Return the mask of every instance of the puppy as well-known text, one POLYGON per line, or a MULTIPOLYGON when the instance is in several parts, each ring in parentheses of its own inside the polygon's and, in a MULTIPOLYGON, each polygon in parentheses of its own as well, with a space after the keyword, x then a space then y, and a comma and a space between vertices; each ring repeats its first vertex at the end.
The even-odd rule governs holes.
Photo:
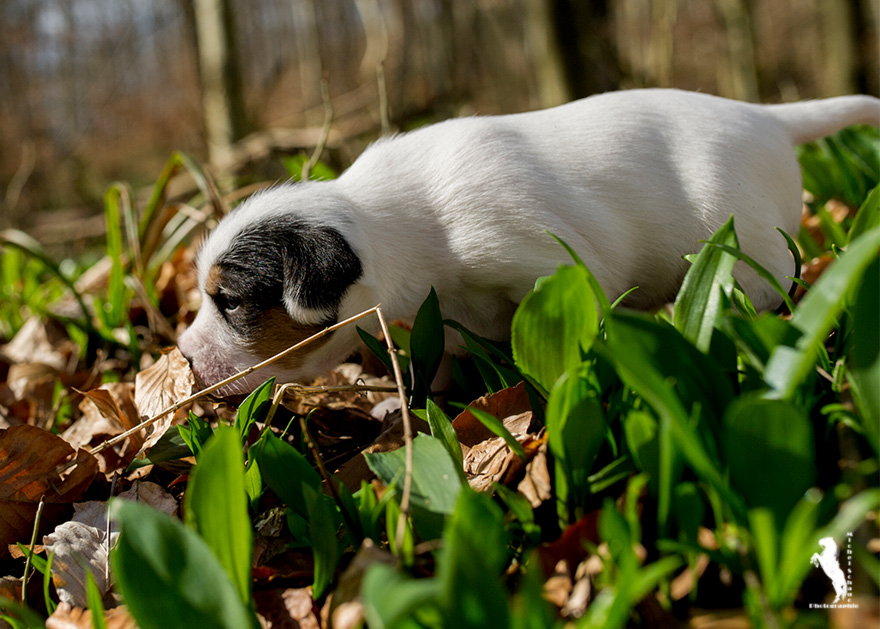
MULTIPOLYGON (((433 285, 445 315, 479 334, 494 339, 506 339, 513 311, 536 280, 571 260, 546 230, 560 237, 577 251, 612 299, 638 285, 625 304, 647 310, 673 299, 689 266, 682 256, 699 251, 701 243, 733 214, 741 247, 785 284, 794 264, 777 226, 795 236, 802 208, 801 176, 793 147, 856 123, 880 125, 880 100, 866 96, 850 96, 810 102, 764 106, 674 90, 635 90, 600 95, 539 112, 450 120, 373 143, 338 180, 282 185, 254 195, 224 219, 204 243, 197 260, 202 306, 192 326, 179 338, 179 345, 203 383, 212 384, 278 352, 333 323, 381 303, 387 318, 411 321, 433 285)), ((311 377, 337 365, 357 349, 360 341, 353 326, 346 326, 292 356, 221 391, 226 395, 249 391, 272 374, 287 382, 311 377)), ((776 307, 779 295, 748 268, 737 263, 735 275, 758 309, 776 307)), ((379 324, 365 319, 362 325, 375 333, 379 324)))

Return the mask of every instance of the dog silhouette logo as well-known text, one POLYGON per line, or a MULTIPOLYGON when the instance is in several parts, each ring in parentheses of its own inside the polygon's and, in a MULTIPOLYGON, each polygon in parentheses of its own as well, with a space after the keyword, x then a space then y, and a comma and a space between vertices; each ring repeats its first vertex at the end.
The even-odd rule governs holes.
POLYGON ((822 548, 821 552, 814 553, 811 558, 812 565, 822 569, 831 582, 836 596, 832 604, 835 604, 847 597, 848 591, 848 584, 846 576, 839 562, 839 552, 838 547, 834 539, 830 537, 820 539, 819 544, 822 548))

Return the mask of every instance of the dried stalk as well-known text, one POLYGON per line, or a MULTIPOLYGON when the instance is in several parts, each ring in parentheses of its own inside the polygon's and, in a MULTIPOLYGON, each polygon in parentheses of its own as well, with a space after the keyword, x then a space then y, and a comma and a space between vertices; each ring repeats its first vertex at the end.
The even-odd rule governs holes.
POLYGON ((90 452, 95 454, 120 442, 156 422, 167 415, 177 411, 198 399, 229 385, 233 382, 280 360, 341 327, 348 325, 373 313, 379 311, 378 305, 361 313, 326 328, 270 358, 244 370, 188 397, 167 408, 133 428, 118 435, 100 444, 90 452))
POLYGON ((396 349, 393 345, 390 333, 381 309, 377 307, 376 312, 389 351, 398 392, 404 431, 405 463, 405 472, 403 488, 400 504, 401 511, 398 520, 396 535, 398 542, 398 549, 405 531, 406 519, 409 515, 412 479, 413 457, 412 443, 413 439, 411 423, 403 380, 396 349))

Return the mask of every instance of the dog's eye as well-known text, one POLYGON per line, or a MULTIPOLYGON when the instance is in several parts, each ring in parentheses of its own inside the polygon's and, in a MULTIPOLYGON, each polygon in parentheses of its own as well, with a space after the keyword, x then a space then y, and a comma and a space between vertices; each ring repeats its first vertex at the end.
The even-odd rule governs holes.
POLYGON ((214 298, 215 304, 220 312, 225 315, 233 314, 238 310, 242 303, 242 300, 238 297, 226 292, 222 291, 215 295, 214 298))

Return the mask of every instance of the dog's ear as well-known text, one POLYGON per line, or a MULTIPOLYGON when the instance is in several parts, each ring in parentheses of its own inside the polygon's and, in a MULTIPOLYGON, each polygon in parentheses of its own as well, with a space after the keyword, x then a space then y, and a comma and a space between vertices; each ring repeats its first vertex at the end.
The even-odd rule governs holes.
POLYGON ((330 227, 304 224, 300 222, 287 228, 282 245, 283 257, 283 299, 286 310, 295 319, 304 324, 323 324, 335 322, 341 300, 348 288, 362 276, 361 261, 348 242, 338 231, 330 227))

